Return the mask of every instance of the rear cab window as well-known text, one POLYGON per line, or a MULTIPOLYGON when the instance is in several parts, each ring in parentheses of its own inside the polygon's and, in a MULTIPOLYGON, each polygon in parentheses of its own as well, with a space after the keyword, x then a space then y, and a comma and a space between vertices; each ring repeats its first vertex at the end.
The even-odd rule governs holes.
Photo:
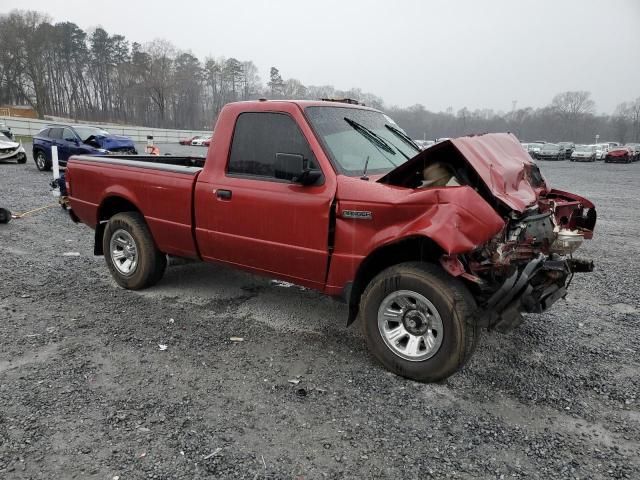
POLYGON ((303 156, 309 169, 319 169, 317 160, 311 149, 309 144, 293 118, 286 113, 268 112, 247 112, 239 115, 236 121, 227 168, 227 174, 233 176, 250 176, 262 180, 282 181, 275 178, 274 168, 276 153, 298 154, 303 156))

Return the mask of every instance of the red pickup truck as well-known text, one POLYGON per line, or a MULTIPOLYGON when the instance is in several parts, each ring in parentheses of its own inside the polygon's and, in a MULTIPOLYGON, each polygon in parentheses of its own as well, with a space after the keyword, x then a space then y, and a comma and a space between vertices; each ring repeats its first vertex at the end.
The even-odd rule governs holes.
POLYGON ((451 375, 468 360, 478 340, 481 328, 507 330, 522 321, 522 312, 542 312, 563 296, 574 272, 592 271, 592 263, 572 256, 584 239, 591 238, 596 220, 595 205, 578 195, 550 189, 535 164, 512 134, 489 134, 446 140, 423 151, 385 113, 361 106, 334 102, 286 101, 253 101, 226 105, 220 114, 206 159, 174 156, 75 156, 69 160, 66 176, 72 218, 95 229, 95 254, 104 256, 115 281, 126 289, 143 289, 161 280, 169 255, 221 263, 318 290, 347 301, 350 323, 360 315, 370 351, 392 372, 420 381, 434 381, 451 375))

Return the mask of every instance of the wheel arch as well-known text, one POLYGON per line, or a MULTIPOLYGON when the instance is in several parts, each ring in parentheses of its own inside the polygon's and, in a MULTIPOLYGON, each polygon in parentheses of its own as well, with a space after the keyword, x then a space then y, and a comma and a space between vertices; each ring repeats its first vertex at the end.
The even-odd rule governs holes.
POLYGON ((117 195, 110 195, 105 197, 98 208, 97 213, 94 243, 94 255, 103 255, 104 253, 102 241, 107 221, 113 216, 119 213, 128 212, 135 212, 142 213, 135 203, 123 196, 117 195))
POLYGON ((381 246, 374 250, 360 263, 353 281, 346 289, 345 296, 349 306, 349 314, 347 322, 347 326, 353 323, 358 316, 362 294, 372 279, 382 271, 394 265, 410 261, 419 261, 431 263, 436 263, 440 257, 445 251, 439 244, 428 236, 414 235, 381 246))

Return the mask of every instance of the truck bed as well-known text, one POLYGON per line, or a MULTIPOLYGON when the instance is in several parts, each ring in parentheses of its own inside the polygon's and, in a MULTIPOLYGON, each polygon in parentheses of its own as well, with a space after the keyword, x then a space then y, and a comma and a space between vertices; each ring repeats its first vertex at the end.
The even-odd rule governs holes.
POLYGON ((181 156, 123 155, 108 155, 100 156, 79 155, 70 157, 67 167, 67 175, 70 180, 70 203, 77 217, 86 224, 98 227, 108 211, 120 202, 125 201, 129 202, 132 210, 138 209, 144 217, 157 245, 165 252, 174 255, 188 257, 198 257, 192 230, 193 189, 198 175, 202 170, 205 162, 204 157, 181 156))

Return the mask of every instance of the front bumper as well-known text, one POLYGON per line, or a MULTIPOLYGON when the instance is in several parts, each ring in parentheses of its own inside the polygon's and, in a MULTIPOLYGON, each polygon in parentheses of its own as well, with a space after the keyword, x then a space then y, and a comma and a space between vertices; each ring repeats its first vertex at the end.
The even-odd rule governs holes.
POLYGON ((481 308, 478 322, 480 326, 504 332, 508 331, 520 324, 523 320, 522 313, 541 313, 548 309, 558 300, 565 297, 573 274, 583 272, 591 272, 593 268, 593 261, 563 257, 553 254, 547 257, 541 254, 536 258, 514 270, 501 286, 486 302, 481 308))
POLYGON ((8 160, 22 157, 22 156, 26 157, 26 153, 24 148, 21 144, 19 147, 3 149, 0 149, 0 160, 8 160))
POLYGON ((628 156, 608 156, 606 157, 605 158, 605 162, 608 163, 631 163, 632 159, 628 156))

